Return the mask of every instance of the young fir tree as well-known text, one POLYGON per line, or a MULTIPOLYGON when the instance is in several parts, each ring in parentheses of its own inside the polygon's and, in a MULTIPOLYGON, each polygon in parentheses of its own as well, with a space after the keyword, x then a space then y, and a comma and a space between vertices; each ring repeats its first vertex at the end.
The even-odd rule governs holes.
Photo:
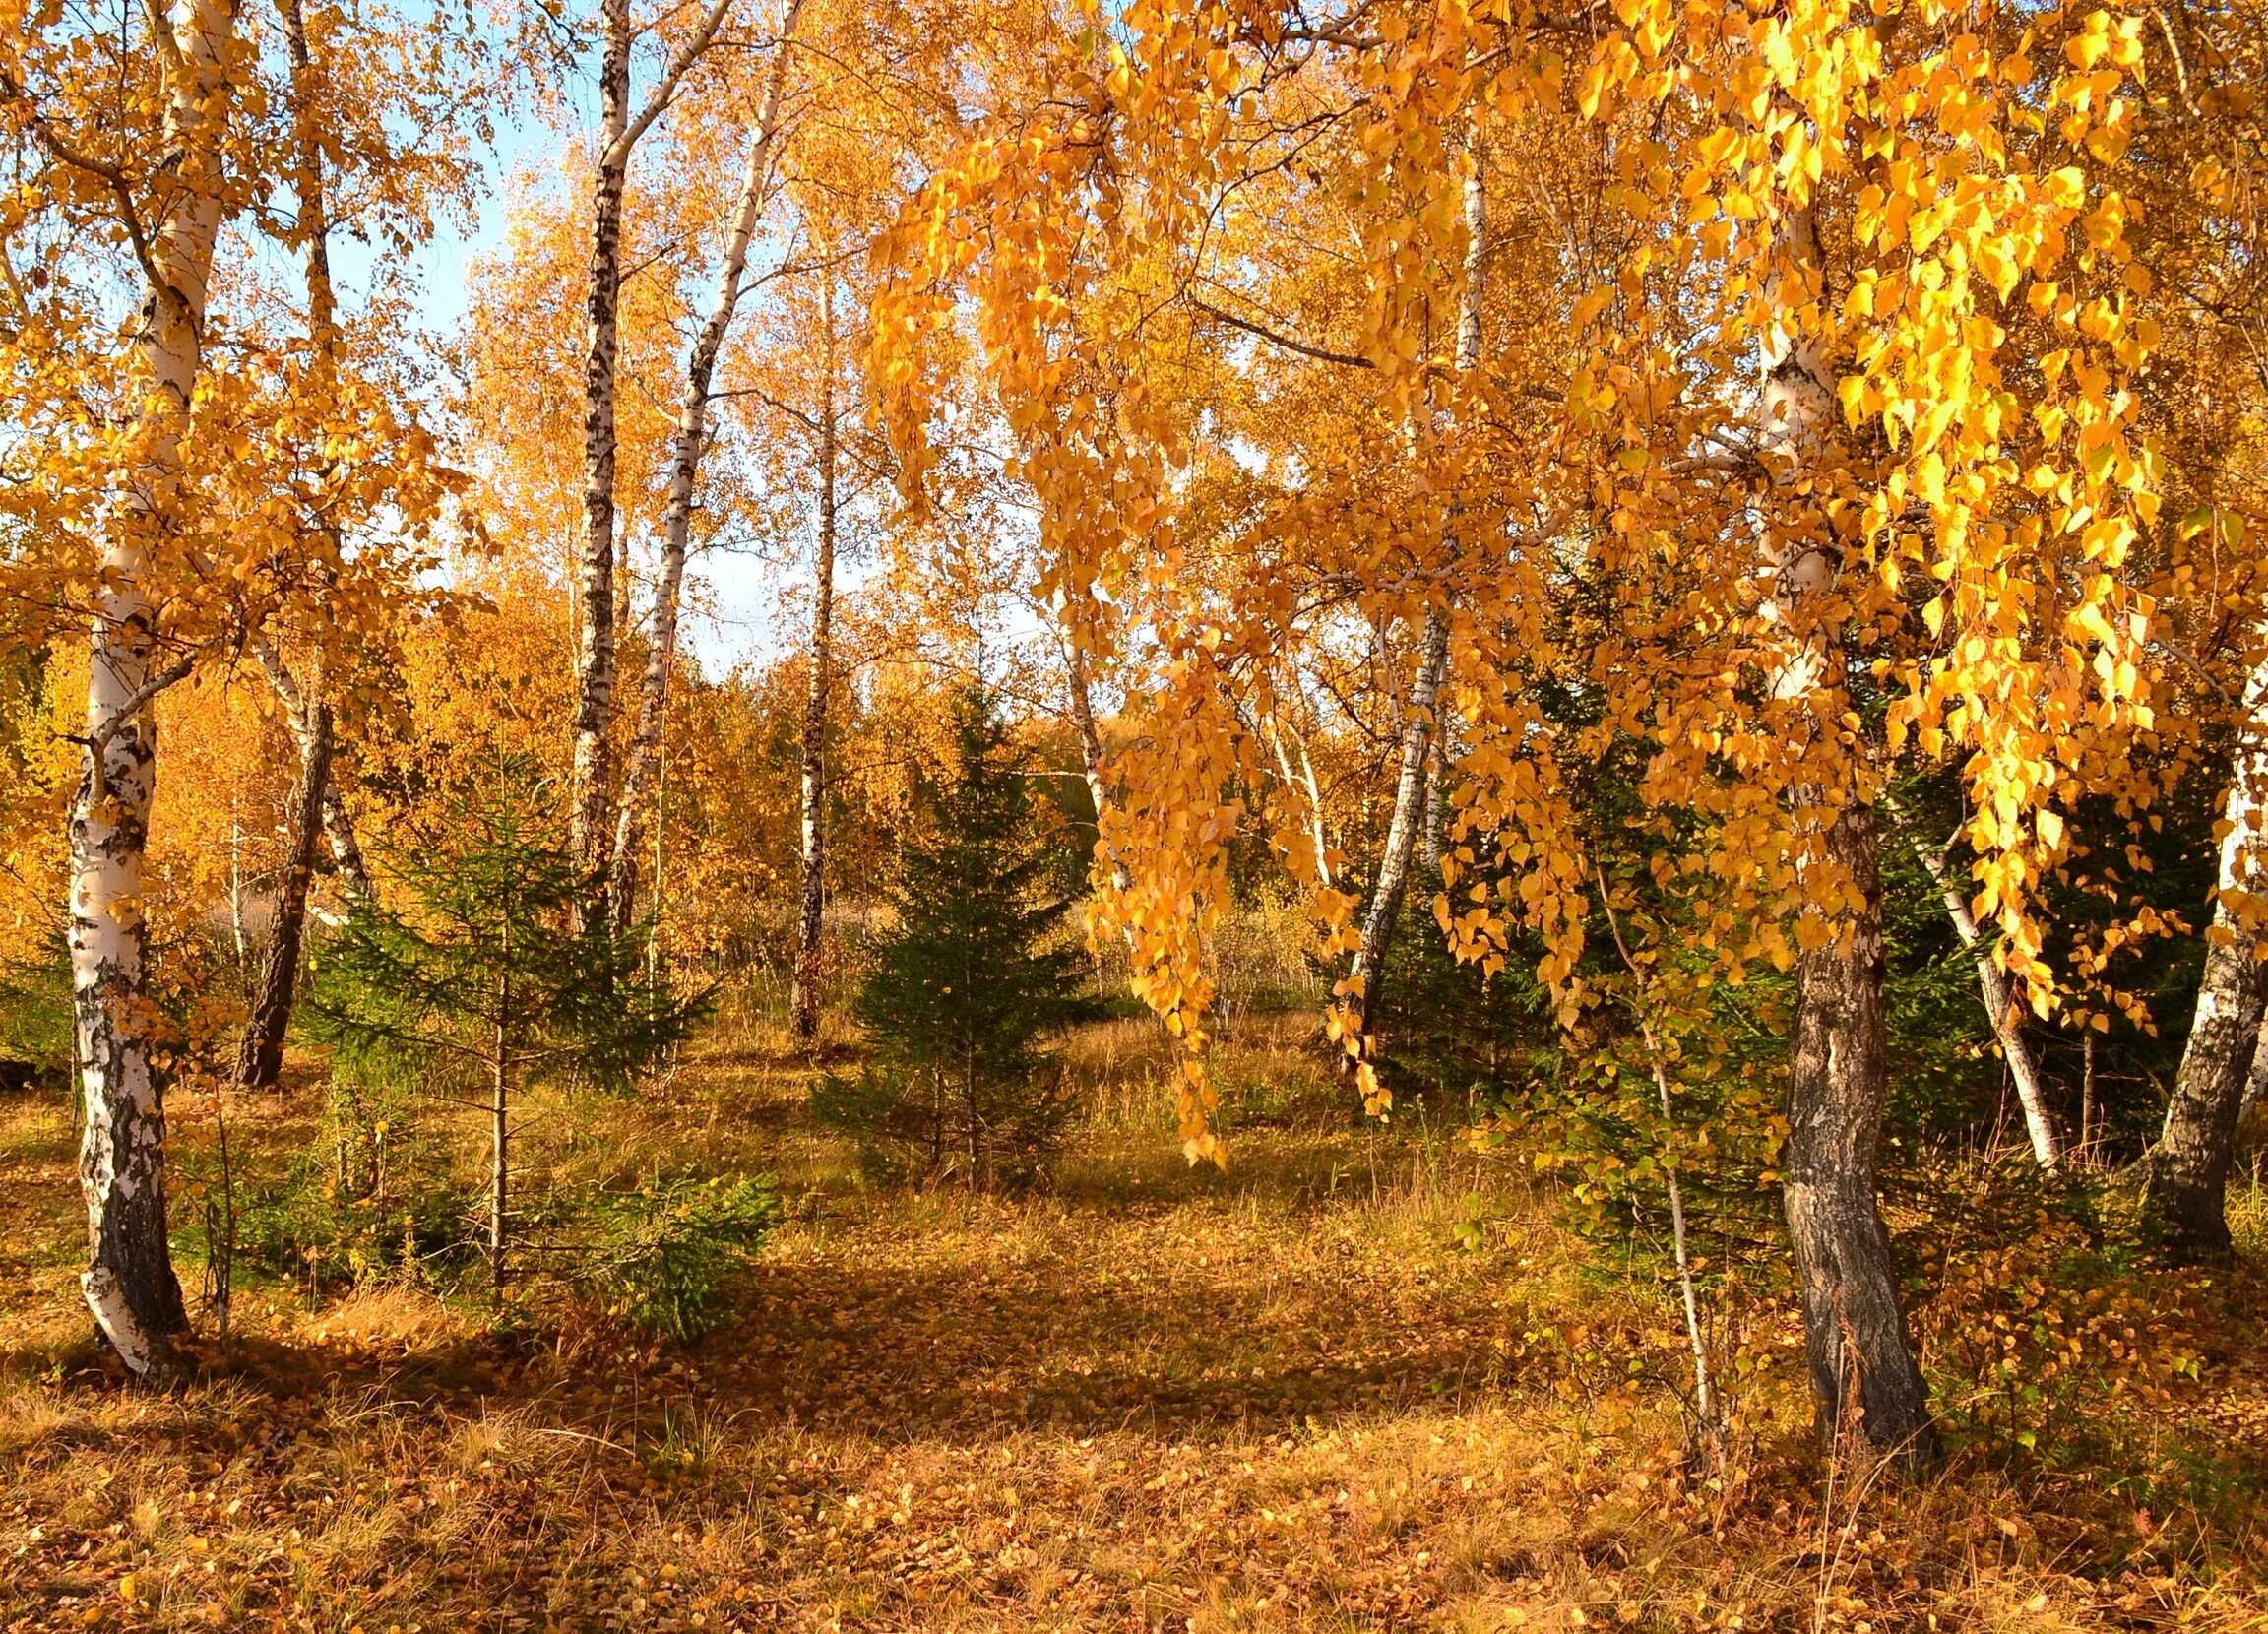
POLYGON ((610 914, 580 914, 585 873, 562 840, 541 786, 524 768, 506 767, 487 786, 452 801, 427 844, 401 848, 389 861, 405 907, 401 911, 364 898, 319 957, 309 1030, 354 1067, 416 1075, 427 1091, 485 1111, 491 1133, 486 1246, 493 1288, 500 1297, 506 1284, 510 1231, 512 1115, 516 1095, 534 1081, 574 1077, 620 1089, 687 1034, 698 1010, 645 973, 641 936, 616 927, 610 914))
POLYGON ((925 782, 891 898, 898 923, 881 941, 854 1007, 872 1047, 872 1062, 859 1080, 825 1079, 814 1097, 819 1116, 874 1149, 886 1149, 936 1174, 958 1172, 972 1188, 1030 1178, 1058 1144, 1073 1106, 1044 1039, 1094 1012, 1079 994, 1080 963, 1074 950, 1055 939, 1070 903, 1051 889, 1056 859, 1033 820, 1028 776, 988 692, 971 685, 953 703, 957 762, 948 776, 925 782))

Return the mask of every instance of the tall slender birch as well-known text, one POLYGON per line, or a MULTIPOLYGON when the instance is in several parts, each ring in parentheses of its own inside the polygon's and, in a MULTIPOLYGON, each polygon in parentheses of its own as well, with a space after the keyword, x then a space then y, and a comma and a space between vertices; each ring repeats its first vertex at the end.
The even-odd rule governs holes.
MULTIPOLYGON (((273 1088, 280 1076, 284 1043, 293 1007, 318 837, 327 826, 346 826, 345 809, 332 786, 333 716, 321 695, 321 668, 317 668, 304 695, 285 701, 302 775, 288 811, 285 861, 238 1060, 237 1087, 247 1090, 273 1088), (327 825, 327 813, 337 803, 339 824, 327 825)), ((325 392, 336 373, 340 341, 330 265, 328 200, 316 107, 318 84, 300 0, 278 0, 291 72, 292 182, 298 214, 295 235, 302 245, 311 359, 317 394, 325 392)), ((271 642, 261 642, 272 681, 283 662, 271 642)), ((342 556, 334 530, 329 556, 342 556)), ((358 869, 359 848, 348 847, 358 869)))
POLYGON ((790 48, 804 0, 785 0, 774 56, 736 196, 708 315, 688 350, 676 427, 670 445, 669 480, 663 518, 661 570, 651 619, 647 658, 612 849, 609 881, 617 925, 627 925, 635 917, 639 867, 646 824, 661 769, 661 746, 678 635, 682 584, 697 494, 698 468, 708 445, 715 371, 744 290, 750 249, 776 166, 784 98, 788 83, 790 48))
POLYGON ((576 583, 580 627, 573 758, 572 844, 590 878, 587 911, 610 911, 604 877, 610 860, 616 664, 615 596, 618 550, 616 534, 616 392, 623 212, 629 162, 638 142, 673 100, 685 73, 712 45, 734 0, 714 0, 688 38, 675 49, 642 107, 633 115, 631 94, 632 27, 628 0, 602 0, 603 46, 600 72, 601 143, 594 168, 585 380, 584 531, 576 583))
POLYGON ((825 857, 826 746, 833 664, 832 634, 838 520, 838 455, 837 359, 834 274, 830 269, 823 286, 822 319, 824 330, 822 393, 818 424, 819 532, 814 555, 813 615, 801 744, 799 914, 791 997, 791 1024, 796 1037, 809 1041, 817 1033, 826 882, 825 857))
MULTIPOLYGON (((1437 752, 1441 694, 1447 672, 1449 632, 1445 607, 1429 607, 1419 637, 1418 666, 1403 723, 1398 782, 1388 831, 1347 986, 1356 1059, 1367 1062, 1374 1053, 1371 1031, 1382 987, 1385 963, 1407 890, 1411 862, 1428 826, 1429 769, 1437 752)), ((1459 374, 1470 374, 1480 362, 1488 234, 1485 184, 1478 142, 1470 142, 1462 198, 1466 240, 1463 293, 1459 313, 1456 363, 1459 374)))
POLYGON ((103 557, 105 584, 97 608, 89 677, 86 765, 71 820, 71 950, 85 1123, 81 1166, 91 1247, 82 1291, 102 1333, 131 1371, 144 1374, 158 1364, 187 1318, 167 1240, 163 1107, 152 1054, 153 1004, 147 987, 144 860, 156 780, 157 742, 149 702, 165 684, 188 674, 186 661, 157 670, 156 611, 147 583, 151 541, 176 523, 191 405, 202 369, 207 303, 223 206, 223 150, 232 109, 236 13, 229 0, 184 0, 155 17, 154 41, 165 89, 164 155, 149 242, 137 347, 146 381, 135 423, 134 466, 122 475, 103 557))

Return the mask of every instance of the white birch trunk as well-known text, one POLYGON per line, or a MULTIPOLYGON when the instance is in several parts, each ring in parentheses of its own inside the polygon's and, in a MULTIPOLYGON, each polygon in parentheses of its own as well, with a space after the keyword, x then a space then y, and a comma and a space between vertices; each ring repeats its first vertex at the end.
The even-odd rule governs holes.
POLYGON ((663 518, 661 571, 653 611, 647 660, 614 839, 609 882, 617 925, 626 926, 635 918, 639 864, 647 814, 655 797, 668 694, 678 637, 681 595, 700 463, 707 449, 714 374, 741 298, 749 252, 773 172, 791 43, 803 0, 787 0, 763 103, 738 189, 708 316, 688 351, 677 423, 671 442, 669 482, 663 518))
POLYGON ((826 887, 825 860, 826 745, 833 660, 832 625, 838 518, 836 369, 832 276, 826 305, 825 376, 819 429, 820 528, 814 562, 814 599, 810 658, 801 747, 801 838, 798 934, 792 979, 791 1024, 796 1037, 808 1042, 816 1037, 819 1015, 821 960, 826 887))
POLYGON ((584 534, 576 572, 580 625, 572 776, 571 842, 588 874, 587 912, 612 911, 605 876, 611 859, 616 664, 615 592, 618 557, 616 501, 618 335, 623 213, 628 167, 636 144, 672 101, 686 71, 707 52, 734 0, 715 0, 687 41, 675 51, 642 108, 634 116, 631 106, 632 31, 628 0, 602 0, 604 39, 600 78, 601 139, 593 180, 593 233, 589 275, 585 386, 584 534))
MULTIPOLYGON (((1401 763, 1387 838, 1348 981, 1348 1004, 1357 1037, 1357 1061, 1367 1064, 1376 1058, 1372 1031, 1381 992, 1384 967, 1407 889, 1411 860, 1427 827, 1428 763, 1439 734, 1438 710, 1447 668, 1448 627, 1445 608, 1429 608, 1420 636, 1418 668, 1403 719, 1401 763)), ((1479 148, 1474 144, 1463 185, 1462 203, 1467 236, 1464 290, 1458 320, 1456 369, 1468 374, 1479 365, 1481 345, 1488 233, 1485 186, 1479 148)), ((1458 541, 1448 540, 1453 555, 1458 541)))
POLYGON ((2263 736, 2263 714, 2268 711, 2268 657, 2263 657, 2248 676, 2243 703, 2245 740, 2238 749, 2223 808, 2216 904, 2194 1019, 2159 1140, 2144 1159, 2146 1208, 2166 1233, 2174 1257, 2191 1262, 2224 1256, 2232 1246, 2225 1211, 2226 1186, 2236 1129, 2268 1008, 2268 975, 2258 960, 2263 927, 2255 901, 2262 893, 2262 868, 2268 856, 2268 739, 2263 736))
POLYGON ((1378 871, 1349 978, 1350 1004, 1361 1041, 1362 1060, 1373 1059, 1370 1036, 1377 1012, 1383 967, 1406 892, 1410 866, 1423 823, 1428 760, 1436 707, 1447 663, 1448 622, 1438 609, 1428 614, 1420 635, 1419 661, 1405 715, 1396 794, 1378 871))
POLYGON ((628 0, 602 0, 604 38, 600 80, 602 129, 593 187, 593 233, 589 271, 585 387, 584 534, 577 571, 580 631, 572 774, 571 842, 597 892, 602 891, 611 790, 616 655, 614 594, 616 571, 616 391, 622 217, 629 155, 631 24, 628 0))
POLYGON ((1988 1014, 2019 1100, 2035 1158, 2045 1172, 2056 1173, 2062 1161, 2059 1145, 2047 1104, 2035 1058, 2020 1028, 2016 1006, 2005 975, 1982 938, 1966 893, 1949 872, 1943 855, 1917 836, 1908 835, 1914 851, 1936 885, 1957 935, 1977 971, 1981 999, 1988 1014))
POLYGON ((147 982, 144 859, 156 779, 156 733, 152 716, 154 613, 145 585, 149 539, 177 506, 189 408, 202 367, 201 339, 221 210, 221 154, 231 102, 227 72, 237 19, 227 0, 186 0, 159 23, 172 36, 158 45, 169 82, 165 132, 170 185, 150 247, 153 277, 145 292, 138 346, 148 382, 138 416, 138 462, 124 476, 103 561, 107 581, 94 634, 86 720, 90 750, 71 823, 71 946, 85 1128, 80 1164, 91 1247, 82 1292, 104 1336, 131 1371, 145 1374, 164 1359, 170 1338, 187 1324, 167 1246, 162 1094, 153 1070, 147 982))

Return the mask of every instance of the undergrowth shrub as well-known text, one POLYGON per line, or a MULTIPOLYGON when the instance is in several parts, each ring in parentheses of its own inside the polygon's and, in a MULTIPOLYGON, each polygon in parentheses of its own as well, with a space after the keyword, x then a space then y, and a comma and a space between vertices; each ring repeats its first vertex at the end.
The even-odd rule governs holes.
POLYGON ((276 1276, 299 1278, 316 1293, 375 1280, 435 1281, 465 1270, 474 1262, 481 1191, 426 1164, 406 1164, 382 1187, 364 1191, 342 1185, 328 1152, 303 1153, 281 1177, 238 1186, 235 1221, 235 1256, 241 1264, 276 1276))
POLYGON ((2199 1393, 2205 1365, 2201 1327, 2209 1279, 2160 1268, 2149 1260, 2124 1209, 2082 1182, 2058 1185, 2017 1163, 1943 1163, 1911 1182, 1920 1220, 1899 1229, 1925 1292, 1913 1313, 1917 1339, 1935 1385, 1949 1437, 2048 1468, 2095 1463, 2139 1468, 2149 1462, 2145 1447, 2169 1410, 2199 1393))
POLYGON ((686 1342, 713 1330, 724 1316, 724 1290, 729 1278, 749 1262, 780 1220, 779 1200, 767 1181, 736 1176, 729 1180, 655 1179, 633 1192, 598 1194, 589 1205, 599 1234, 573 1279, 618 1323, 645 1336, 686 1342))

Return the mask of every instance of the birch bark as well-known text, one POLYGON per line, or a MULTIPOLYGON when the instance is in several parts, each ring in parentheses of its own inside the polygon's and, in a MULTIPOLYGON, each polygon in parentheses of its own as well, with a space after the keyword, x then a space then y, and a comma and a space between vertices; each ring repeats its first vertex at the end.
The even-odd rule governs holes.
POLYGON ((2035 1158, 2046 1173, 2057 1172, 2062 1157, 2033 1053, 2019 1026, 2013 995, 2003 973, 1983 940, 1965 890, 1949 873, 1944 852, 1910 833, 1908 838, 1916 855, 1936 886, 1956 933, 1977 971, 1981 997, 2001 1049, 2022 1109, 2035 1158))
MULTIPOLYGON (((343 798, 333 754, 334 768, 323 786, 322 817, 324 832, 344 887, 351 898, 366 898, 372 894, 372 885, 351 815, 343 798)), ((315 737, 311 727, 312 693, 319 695, 320 687, 303 687, 272 642, 263 637, 254 637, 253 650, 284 709, 285 720, 303 763, 314 750, 315 737)))
POLYGON ((584 531, 577 580, 580 625, 572 778, 571 842, 597 890, 602 890, 611 786, 616 660, 614 598, 616 568, 616 400, 622 214, 629 157, 631 32, 629 0, 602 0, 603 52, 600 73, 601 140, 593 186, 593 233, 589 273, 585 386, 584 531))
POLYGON ((156 777, 156 732, 148 705, 164 678, 154 672, 156 611, 149 597, 150 540, 164 530, 177 506, 191 403, 202 367, 202 336, 221 210, 222 151, 233 99, 228 71, 237 19, 229 0, 187 0, 158 15, 158 47, 168 82, 163 182, 151 243, 137 346, 148 382, 137 415, 138 454, 122 484, 103 561, 106 584, 93 636, 87 713, 89 753, 71 822, 71 952, 85 1126, 80 1164, 91 1249, 81 1290, 102 1333, 131 1371, 145 1374, 165 1360, 169 1339, 188 1325, 167 1243, 162 1096, 151 1059, 154 1008, 147 987, 144 860, 156 777))
POLYGON ((791 1024, 796 1037, 807 1041, 816 1037, 819 1015, 821 962, 826 889, 825 854, 826 746, 833 661, 832 625, 838 520, 838 430, 835 380, 835 330, 831 278, 826 309, 825 374, 819 428, 820 532, 815 552, 813 622, 801 747, 801 834, 799 914, 791 999, 791 1024))
MULTIPOLYGON (((1935 1428, 1899 1299, 1895 1267, 1878 1201, 1875 1161, 1888 1078, 1884 957, 1876 818, 1849 754, 1835 751, 1837 790, 1819 786, 1817 763, 1791 793, 1807 852, 1801 860, 1826 934, 1797 956, 1797 1009, 1792 1057, 1783 1196, 1804 1305, 1807 1357, 1823 1443, 1839 1447, 1854 1430, 1876 1450, 1923 1460, 1936 1450, 1935 1428)), ((1791 209, 1781 224, 1778 260, 1767 294, 1779 315, 1764 344, 1763 441, 1798 477, 1832 459, 1840 439, 1839 406, 1831 365, 1812 324, 1824 295, 1824 262, 1814 215, 1808 206, 1791 209)), ((1825 606, 1842 567, 1831 538, 1805 536, 1825 523, 1806 518, 1777 563, 1773 621, 1789 633, 1772 674, 1775 695, 1804 712, 1801 729, 1830 742, 1848 661, 1841 630, 1829 626, 1825 606)))
POLYGON ((710 310, 687 354, 676 428, 671 440, 669 477, 662 527, 662 552, 640 698, 612 848, 609 878, 616 925, 626 927, 634 919, 645 827, 657 788, 668 693, 678 637, 681 595, 700 464, 710 439, 709 411, 716 368, 741 298, 750 249, 774 169, 791 44, 803 0, 786 1, 763 102, 737 192, 710 310))
MULTIPOLYGON (((286 859, 238 1062, 237 1083, 242 1090, 272 1089, 279 1079, 284 1045, 293 1008, 318 837, 326 827, 346 828, 346 810, 332 787, 333 717, 321 698, 319 670, 309 693, 286 702, 302 774, 287 820, 286 859), (335 825, 327 817, 335 804, 339 815, 335 825)), ((328 208, 316 105, 317 85, 301 0, 278 0, 291 71, 294 181, 298 212, 297 232, 303 247, 310 346, 320 388, 335 374, 339 339, 328 252, 328 208)), ((351 887, 360 868, 359 850, 349 839, 344 848, 335 845, 351 887)), ((283 665, 272 643, 262 640, 262 656, 273 676, 283 665)), ((341 554, 336 534, 330 539, 332 557, 341 554)))
POLYGON ((1405 717, 1396 793, 1379 868, 1350 974, 1350 1002, 1365 1060, 1372 1056, 1370 1035, 1382 986, 1381 975, 1407 888, 1410 865, 1424 819, 1428 757, 1436 706, 1446 667, 1448 639, 1447 621, 1437 609, 1428 614, 1421 633, 1418 664, 1405 717))
MULTIPOLYGON (((1411 861, 1428 825, 1428 763, 1439 735, 1437 714, 1447 667, 1448 626, 1444 607, 1429 608, 1419 638, 1418 665, 1403 721, 1399 776, 1386 840, 1349 977, 1349 1006, 1358 1039, 1359 1061, 1375 1058, 1371 1031, 1382 989, 1384 966, 1407 890, 1411 861)), ((1485 183, 1478 148, 1473 148, 1463 186, 1462 204, 1467 236, 1464 289, 1459 312, 1456 364, 1459 374, 1470 373, 1480 361, 1488 237, 1485 183)))
POLYGON ((284 1040, 293 1004, 307 904, 313 875, 332 752, 332 719, 327 705, 314 703, 301 774, 288 814, 286 856, 260 977, 239 1055, 236 1085, 243 1090, 272 1089, 279 1080, 284 1040))
POLYGON ((2268 710, 2268 658, 2263 658, 2249 675, 2242 703, 2248 740, 2238 748, 2223 808, 2215 910, 2194 1019, 2159 1139, 2144 1158, 2144 1207, 2163 1231, 2172 1257, 2189 1263, 2225 1256, 2232 1247, 2224 1200, 2234 1138, 2268 1006, 2268 973, 2260 963, 2262 927, 2257 910, 2262 868, 2268 854, 2268 744, 2260 736, 2264 710, 2268 710))
POLYGON ((577 600, 580 619, 572 773, 571 843, 589 877, 588 913, 613 911, 605 877, 611 860, 616 673, 615 587, 618 559, 616 489, 618 338, 623 212, 629 162, 638 142, 673 100, 685 73, 710 47, 735 0, 715 0, 685 42, 672 52, 660 80, 635 115, 631 103, 632 31, 628 0, 602 0, 603 48, 600 74, 601 141, 593 179, 593 232, 589 273, 585 384, 584 533, 577 568, 577 600))

